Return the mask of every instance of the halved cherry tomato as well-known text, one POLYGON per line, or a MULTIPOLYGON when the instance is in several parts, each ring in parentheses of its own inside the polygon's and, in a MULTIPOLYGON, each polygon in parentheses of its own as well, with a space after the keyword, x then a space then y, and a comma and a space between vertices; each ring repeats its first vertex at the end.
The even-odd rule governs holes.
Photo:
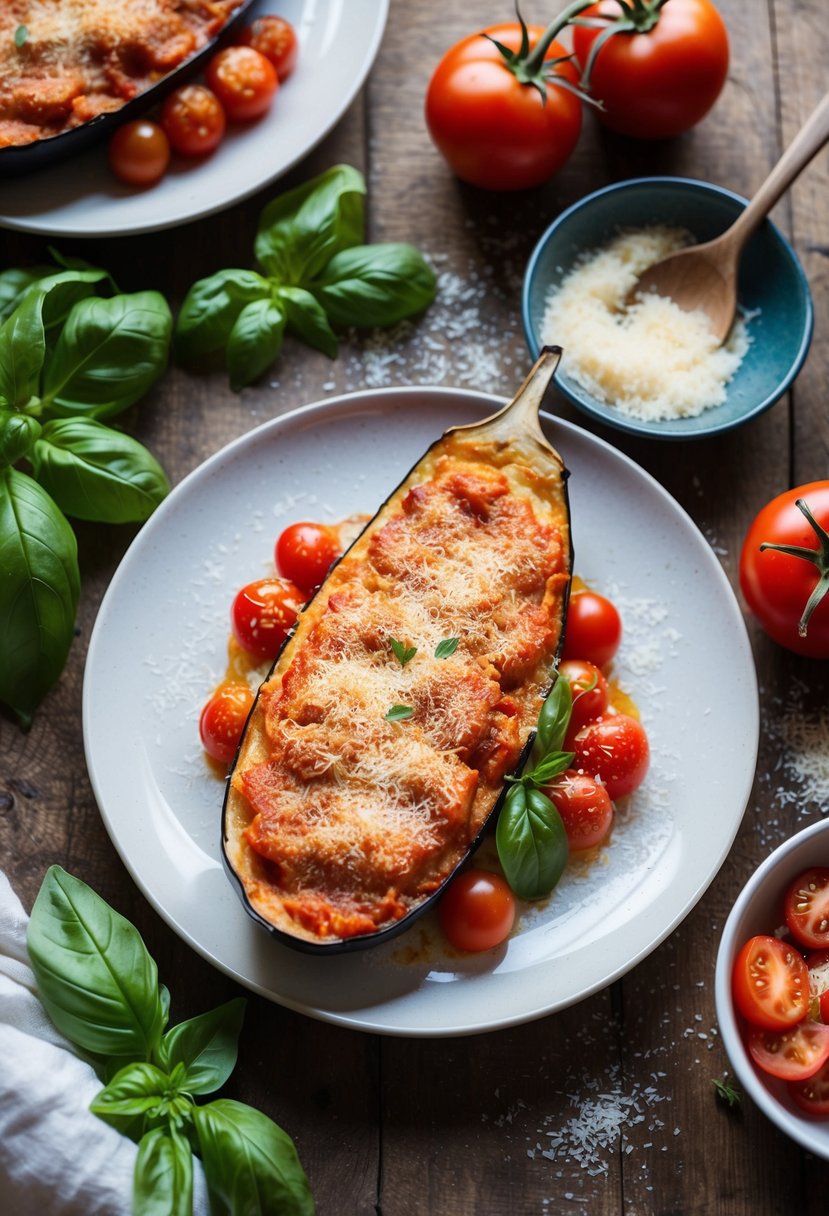
POLYGON ((246 683, 226 682, 216 689, 204 707, 200 718, 199 729, 202 745, 210 757, 224 764, 230 764, 233 759, 254 699, 252 691, 246 683))
POLYGON ((788 1088, 793 1099, 807 1114, 820 1117, 829 1116, 829 1061, 826 1061, 817 1072, 807 1079, 800 1081, 790 1082, 788 1088))
POLYGON ((197 157, 206 155, 214 150, 222 140, 226 126, 225 113, 215 94, 203 85, 187 84, 176 89, 165 99, 160 116, 161 123, 174 150, 184 156, 197 157))
POLYGON ((573 593, 570 598, 567 615, 563 654, 564 660, 575 659, 587 660, 602 668, 611 661, 619 647, 622 635, 622 625, 620 616, 615 606, 609 599, 595 592, 585 590, 573 593))
POLYGON ((560 814, 571 850, 578 851, 588 849, 603 842, 609 833, 613 818, 613 805, 605 787, 586 774, 572 770, 567 770, 543 791, 553 802, 560 814))
POLYGON ((775 1031, 783 1031, 806 1017, 809 1005, 809 981, 808 970, 800 953, 788 943, 767 935, 756 935, 748 940, 737 955, 732 974, 732 992, 736 1009, 755 1027, 775 1031))
POLYGON ((817 1022, 805 1020, 787 1030, 777 1031, 752 1027, 748 1035, 747 1044, 750 1055, 757 1065, 770 1075, 789 1081, 801 1081, 815 1075, 829 1059, 829 1027, 817 1022))
POLYGON ((261 660, 275 658, 288 632, 294 624, 306 597, 290 580, 275 577, 255 581, 245 586, 236 594, 231 609, 231 623, 233 635, 243 650, 261 660))
POLYGON ((244 46, 230 46, 219 52, 210 60, 205 74, 207 84, 219 100, 228 118, 232 121, 249 121, 258 118, 268 110, 278 87, 276 71, 270 61, 252 47, 244 46))
POLYGON ((283 18, 269 13, 257 18, 242 33, 239 40, 241 44, 250 46, 268 59, 274 67, 280 82, 286 79, 293 71, 296 65, 298 54, 298 40, 293 26, 283 18))
POLYGON ((806 959, 809 976, 810 1004, 810 1016, 829 1025, 829 949, 812 952, 806 959))
POLYGON ((809 949, 821 949, 829 946, 829 868, 813 868, 800 875, 788 888, 784 902, 784 914, 789 930, 800 945, 809 949))
POLYGON ((125 123, 117 129, 109 144, 108 153, 110 167, 117 177, 128 184, 143 186, 154 184, 164 175, 170 160, 170 145, 167 136, 161 126, 148 120, 141 119, 125 123))
POLYGON ((463 871, 454 879, 439 902, 438 915, 442 932, 451 945, 458 949, 473 952, 491 949, 505 940, 512 929, 515 915, 515 898, 505 879, 498 874, 477 869, 463 871))
POLYGON ((297 522, 287 527, 278 537, 275 548, 275 563, 281 574, 309 593, 322 583, 331 565, 340 554, 341 548, 336 530, 319 523, 307 522, 297 522))
POLYGON ((643 781, 649 768, 650 751, 646 732, 639 721, 626 714, 609 713, 582 728, 573 739, 574 767, 602 781, 610 798, 614 801, 633 792, 643 781))
MULTIPOLYGON (((568 735, 571 739, 587 722, 598 719, 606 712, 609 702, 609 692, 606 678, 595 664, 585 660, 567 659, 559 665, 559 674, 569 682, 573 701, 568 735)), ((572 750, 566 744, 564 750, 572 750)))

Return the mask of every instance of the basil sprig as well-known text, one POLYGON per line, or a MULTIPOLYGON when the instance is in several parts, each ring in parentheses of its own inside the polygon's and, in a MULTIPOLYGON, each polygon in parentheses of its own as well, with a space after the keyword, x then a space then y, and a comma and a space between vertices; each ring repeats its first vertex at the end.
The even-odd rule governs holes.
POLYGON ((166 367, 173 321, 164 297, 151 291, 119 295, 107 271, 54 255, 62 269, 43 267, 0 271, 0 571, 0 700, 12 709, 22 726, 29 727, 34 710, 63 670, 73 637, 80 579, 75 538, 66 517, 110 523, 143 523, 170 489, 162 468, 140 442, 105 424, 143 396, 166 367))
POLYGON ((338 165, 306 183, 275 198, 261 213, 253 250, 260 270, 226 269, 196 282, 186 295, 176 322, 175 347, 180 360, 189 363, 223 350, 232 389, 238 390, 257 379, 278 357, 286 331, 333 358, 339 345, 332 326, 370 328, 389 326, 428 307, 436 293, 436 277, 418 250, 405 243, 365 244, 364 197, 367 189, 362 175, 350 165, 338 165))
POLYGON ((560 879, 568 860, 569 848, 566 832, 558 810, 542 789, 573 764, 573 753, 561 751, 572 712, 572 694, 568 681, 559 675, 540 712, 532 755, 535 763, 531 770, 516 778, 506 778, 512 784, 500 812, 496 828, 496 845, 501 865, 510 888, 521 898, 531 900, 543 898, 551 892, 560 879))
POLYGON ((199 1106, 194 1096, 214 1093, 227 1081, 235 1066, 245 1001, 240 998, 168 1029, 169 993, 158 981, 157 968, 135 927, 81 881, 55 865, 48 870, 34 905, 28 929, 28 950, 43 1006, 59 1030, 90 1056, 107 1083, 90 1105, 93 1113, 139 1144, 133 1183, 133 1216, 191 1216, 193 1199, 193 1152, 202 1158, 212 1213, 256 1213, 262 1216, 313 1216, 314 1205, 307 1179, 290 1138, 266 1116, 242 1103, 220 1098, 199 1106))

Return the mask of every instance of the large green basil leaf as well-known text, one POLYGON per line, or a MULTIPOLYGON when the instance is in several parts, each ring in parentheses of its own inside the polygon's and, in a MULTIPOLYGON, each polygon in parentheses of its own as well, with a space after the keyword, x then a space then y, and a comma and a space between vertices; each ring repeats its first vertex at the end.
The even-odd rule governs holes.
POLYGON ((43 295, 40 290, 26 292, 23 299, 0 328, 0 394, 10 406, 22 408, 37 394, 46 350, 45 333, 42 316, 43 295))
POLYGON ((310 346, 321 351, 332 359, 337 355, 338 342, 323 308, 311 293, 300 287, 283 287, 278 289, 278 297, 284 306, 286 312, 288 329, 310 346))
POLYGON ((43 1005, 57 1028, 82 1049, 99 1054, 147 1060, 160 1041, 163 1019, 156 966, 136 929, 85 884, 54 865, 47 872, 32 911, 26 943, 43 1005))
POLYGON ((228 339, 226 355, 226 363, 232 390, 237 391, 258 378, 278 356, 282 346, 286 320, 285 314, 279 303, 272 299, 263 299, 247 304, 239 314, 228 339))
POLYGON ((89 418, 69 418, 47 422, 30 455, 35 477, 67 515, 81 519, 113 523, 144 522, 171 489, 163 469, 146 448, 132 437, 89 418))
POLYGON ((332 258, 318 278, 307 286, 312 290, 331 320, 339 324, 369 328, 387 326, 424 309, 433 301, 436 291, 435 275, 418 250, 409 244, 375 244, 346 249, 332 258))
POLYGON ((76 539, 68 522, 45 491, 28 475, 9 467, 0 471, 0 699, 14 710, 24 728, 30 725, 33 711, 62 671, 72 642, 80 584, 76 539))
POLYGON ((43 295, 42 313, 44 328, 48 331, 63 323, 77 302, 94 294, 97 285, 106 280, 110 286, 114 286, 108 272, 94 268, 79 268, 68 269, 46 276, 39 281, 38 289, 43 295))
POLYGON ((122 1067, 92 1101, 89 1109, 100 1118, 119 1127, 124 1116, 136 1116, 154 1113, 164 1100, 169 1088, 169 1076, 156 1066, 147 1062, 134 1062, 122 1067))
POLYGON ((559 813, 550 800, 538 790, 515 784, 511 789, 500 812, 496 829, 496 846, 505 876, 512 890, 521 898, 529 900, 539 899, 549 894, 558 882, 567 863, 569 848, 566 833, 559 813))
POLYGON ((210 1093, 220 1088, 231 1075, 237 1059, 237 1044, 246 1006, 245 998, 237 998, 213 1010, 176 1025, 162 1038, 161 1057, 170 1070, 180 1063, 184 1068, 183 1089, 190 1093, 210 1093))
POLYGON ((13 464, 27 454, 40 434, 42 429, 40 423, 31 416, 0 406, 0 468, 13 464))
POLYGON ((221 1099, 193 1109, 193 1116, 208 1188, 212 1216, 312 1216, 315 1210, 309 1184, 290 1138, 271 1120, 251 1107, 228 1099, 221 1099))
POLYGON ((551 751, 561 751, 572 713, 572 693, 569 681, 558 674, 555 682, 540 711, 534 748, 535 758, 541 758, 551 751))
POLYGON ((237 269, 227 269, 198 281, 188 291, 176 320, 175 343, 177 357, 185 362, 190 362, 202 355, 224 348, 239 314, 246 305, 257 300, 271 297, 271 286, 267 279, 253 271, 237 269))
POLYGON ((191 1149, 186 1139, 174 1128, 160 1128, 149 1131, 140 1141, 134 1171, 132 1205, 133 1216, 193 1216, 193 1159, 191 1149))
POLYGON ((45 266, 35 266, 27 268, 10 268, 0 272, 0 323, 4 322, 21 302, 24 296, 32 284, 54 273, 54 268, 45 266))
POLYGON ((320 273, 332 256, 339 251, 362 242, 364 238, 364 197, 366 190, 363 175, 349 165, 338 165, 304 184, 279 196, 266 206, 261 215, 255 242, 255 256, 267 273, 283 285, 299 285, 320 273))
POLYGON ((94 297, 81 300, 72 308, 45 366, 42 397, 45 410, 53 416, 83 415, 103 420, 121 412, 145 394, 166 366, 172 325, 171 315, 165 299, 158 292, 146 291, 107 299, 94 297))

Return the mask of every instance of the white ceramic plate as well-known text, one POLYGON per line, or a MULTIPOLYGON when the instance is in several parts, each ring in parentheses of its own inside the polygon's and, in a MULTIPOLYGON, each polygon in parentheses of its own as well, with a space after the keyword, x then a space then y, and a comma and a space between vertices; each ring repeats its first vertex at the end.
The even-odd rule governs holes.
POLYGON ((106 142, 97 144, 75 159, 0 184, 0 225, 57 238, 61 236, 106 236, 153 231, 203 217, 244 199, 283 173, 308 153, 340 119, 363 83, 377 53, 387 17, 388 0, 278 0, 263 0, 251 8, 250 19, 264 12, 277 12, 293 23, 301 44, 296 72, 281 87, 271 110, 257 124, 231 127, 217 152, 206 161, 189 163, 179 157, 162 181, 145 191, 120 184, 107 167, 106 142))
POLYGON ((626 634, 616 662, 622 685, 639 703, 652 745, 652 771, 617 823, 610 845, 590 868, 572 863, 552 899, 523 913, 517 930, 501 950, 469 957, 445 953, 430 913, 398 939, 361 953, 319 959, 280 945, 248 917, 219 860, 222 783, 207 772, 196 733, 200 708, 225 668, 229 605, 238 587, 268 572, 275 536, 288 522, 304 518, 332 520, 376 508, 428 446, 446 427, 484 417, 502 403, 489 395, 438 388, 365 391, 310 406, 261 426, 212 457, 178 486, 138 535, 109 586, 91 639, 84 688, 84 732, 89 771, 106 827, 137 884, 168 923, 201 954, 245 985, 284 1005, 333 1022, 378 1032, 422 1036, 466 1034, 519 1023, 572 1004, 624 973, 668 935, 701 896, 723 861, 742 817, 754 775, 758 734, 756 676, 742 616, 718 561, 693 523, 657 483, 614 448, 571 425, 549 419, 544 423, 572 474, 570 482, 577 574, 613 597, 622 611, 626 634))

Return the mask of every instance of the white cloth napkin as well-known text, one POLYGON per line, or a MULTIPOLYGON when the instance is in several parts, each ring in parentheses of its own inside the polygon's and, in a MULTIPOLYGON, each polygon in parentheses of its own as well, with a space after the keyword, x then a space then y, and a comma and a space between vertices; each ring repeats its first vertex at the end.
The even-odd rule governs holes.
MULTIPOLYGON (((89 1103, 102 1086, 90 1065, 78 1057, 71 1046, 50 1022, 36 995, 35 978, 29 966, 25 943, 28 918, 5 875, 0 871, 0 1210, 4 1216, 131 1216, 132 1175, 138 1146, 89 1112, 89 1103)), ((194 1161, 194 1214, 204 1216, 209 1212, 203 1173, 199 1162, 194 1161)))

